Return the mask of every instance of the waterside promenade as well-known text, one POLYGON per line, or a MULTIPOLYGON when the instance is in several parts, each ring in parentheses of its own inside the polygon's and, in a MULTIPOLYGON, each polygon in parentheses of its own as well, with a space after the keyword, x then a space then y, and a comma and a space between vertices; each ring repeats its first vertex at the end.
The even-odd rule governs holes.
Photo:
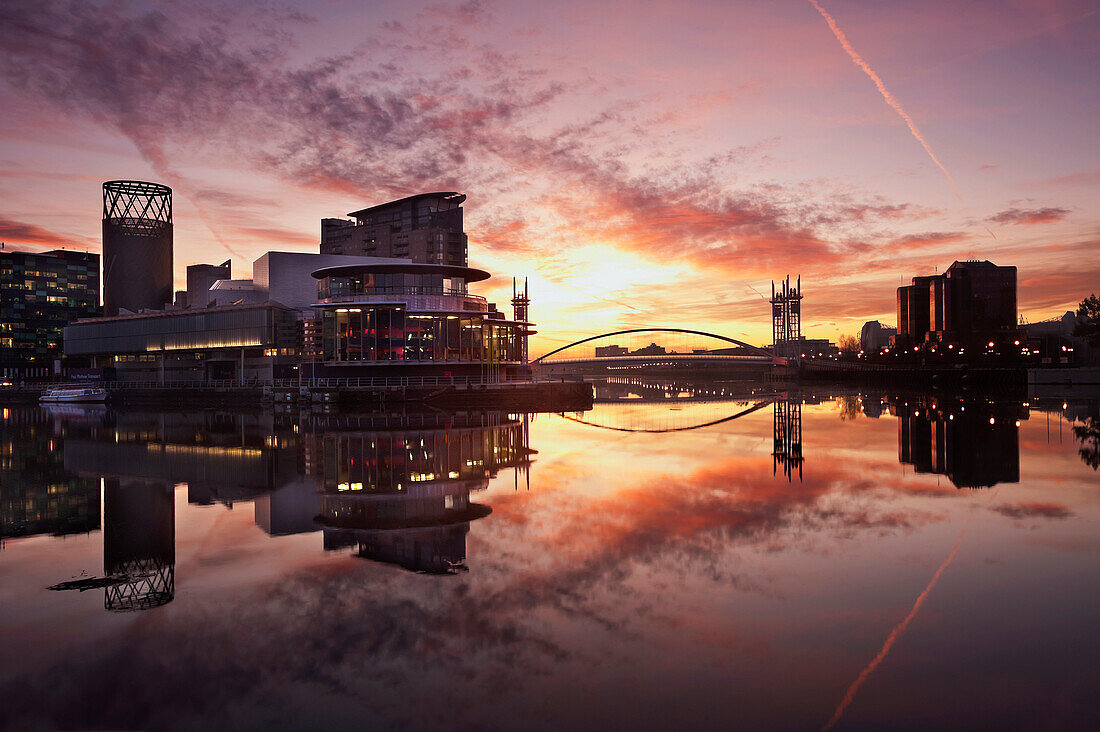
MULTIPOLYGON (((287 380, 229 380, 167 383, 122 381, 80 384, 72 386, 93 386, 105 389, 110 403, 116 405, 164 406, 185 404, 200 407, 225 406, 259 406, 272 404, 335 405, 348 407, 381 406, 389 404, 420 403, 453 408, 491 408, 520 411, 573 411, 589 409, 593 403, 592 384, 567 377, 502 378, 491 382, 465 377, 408 376, 287 380)), ((58 384, 34 384, 0 389, 0 404, 35 403, 48 388, 59 388, 58 384)))

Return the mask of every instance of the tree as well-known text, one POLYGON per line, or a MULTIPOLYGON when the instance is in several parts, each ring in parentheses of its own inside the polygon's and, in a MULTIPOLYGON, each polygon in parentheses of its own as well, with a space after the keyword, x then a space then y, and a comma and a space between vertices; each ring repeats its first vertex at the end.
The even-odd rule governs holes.
POLYGON ((1080 459, 1095 470, 1100 469, 1100 419, 1089 417, 1084 420, 1082 425, 1074 425, 1073 430, 1076 438, 1082 443, 1082 447, 1079 451, 1080 459))
POLYGON ((861 349, 860 340, 858 336, 848 335, 843 335, 838 340, 838 346, 840 351, 845 354, 857 354, 861 349))
POLYGON ((841 396, 838 400, 841 420, 853 420, 860 416, 862 412, 862 405, 859 397, 847 396, 841 396))
POLYGON ((1085 338, 1089 345, 1095 347, 1100 347, 1100 298, 1095 293, 1082 300, 1076 313, 1077 321, 1073 335, 1085 338))

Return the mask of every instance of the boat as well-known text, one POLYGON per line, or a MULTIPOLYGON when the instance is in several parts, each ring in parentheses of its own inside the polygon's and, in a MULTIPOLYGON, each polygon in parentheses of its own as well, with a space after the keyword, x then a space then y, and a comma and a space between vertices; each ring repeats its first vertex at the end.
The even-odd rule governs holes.
POLYGON ((88 403, 105 402, 108 395, 106 389, 95 387, 51 387, 38 400, 43 403, 88 403))

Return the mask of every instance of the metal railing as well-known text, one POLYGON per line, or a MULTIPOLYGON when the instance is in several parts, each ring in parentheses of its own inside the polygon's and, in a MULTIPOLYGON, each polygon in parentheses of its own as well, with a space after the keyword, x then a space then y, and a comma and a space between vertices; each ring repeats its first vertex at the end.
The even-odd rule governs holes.
POLYGON ((440 311, 455 310, 478 312, 488 312, 488 303, 485 297, 457 291, 441 291, 424 288, 383 288, 374 291, 362 293, 331 295, 327 296, 323 293, 319 293, 318 303, 323 305, 384 304, 400 301, 412 309, 429 311, 436 310, 440 311))
POLYGON ((460 386, 465 387, 489 386, 501 384, 523 384, 577 382, 584 380, 579 376, 569 375, 507 376, 502 375, 494 379, 477 376, 451 376, 359 377, 282 379, 236 379, 197 381, 117 381, 99 382, 89 381, 45 384, 41 385, 42 389, 64 387, 102 388, 109 390, 132 389, 225 389, 246 388, 295 389, 299 388, 318 389, 365 388, 438 387, 460 386))

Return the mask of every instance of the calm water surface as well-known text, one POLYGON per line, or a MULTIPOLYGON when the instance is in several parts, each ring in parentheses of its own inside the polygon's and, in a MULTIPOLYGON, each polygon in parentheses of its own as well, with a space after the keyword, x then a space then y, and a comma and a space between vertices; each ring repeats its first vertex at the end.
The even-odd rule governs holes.
POLYGON ((611 384, 593 411, 562 415, 453 414, 145 413, 83 408, 4 408, 0 425, 0 648, 0 725, 11 729, 66 728, 750 729, 1097 728, 1100 680, 1100 441, 1095 402, 1025 402, 877 394, 833 398, 804 393, 777 400, 704 394, 674 402, 651 390, 611 384))

